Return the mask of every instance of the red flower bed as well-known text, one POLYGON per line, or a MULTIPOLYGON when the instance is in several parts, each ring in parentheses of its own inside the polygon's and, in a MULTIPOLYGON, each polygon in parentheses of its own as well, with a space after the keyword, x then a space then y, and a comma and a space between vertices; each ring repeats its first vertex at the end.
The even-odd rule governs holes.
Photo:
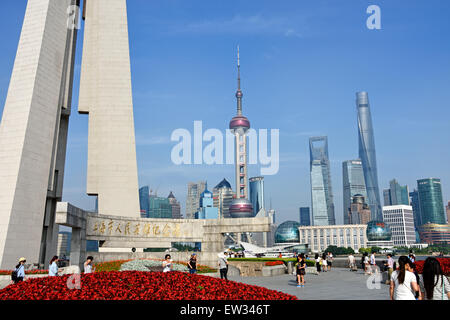
POLYGON ((265 266, 273 266, 280 265, 284 265, 284 262, 282 261, 267 261, 265 264, 265 266))
MULTIPOLYGON (((450 258, 437 258, 445 275, 450 276, 450 258)), ((423 260, 421 261, 416 261, 415 264, 415 268, 418 273, 421 274, 423 273, 423 268, 425 261, 423 260)))
POLYGON ((95 263, 93 267, 94 267, 95 272, 114 271, 119 271, 122 264, 126 262, 131 261, 131 259, 127 260, 117 260, 109 261, 105 262, 95 263))
POLYGON ((37 278, 11 285, 0 291, 0 300, 297 300, 295 296, 256 286, 199 275, 195 275, 179 272, 170 272, 166 273, 154 272, 125 271, 120 272, 112 271, 87 274, 81 274, 81 289, 68 289, 67 282, 69 276, 37 278))

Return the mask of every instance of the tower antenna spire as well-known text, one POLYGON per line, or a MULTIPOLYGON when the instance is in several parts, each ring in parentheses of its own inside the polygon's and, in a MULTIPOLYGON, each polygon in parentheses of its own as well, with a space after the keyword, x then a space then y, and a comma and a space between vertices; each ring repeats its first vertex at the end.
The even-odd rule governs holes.
POLYGON ((236 94, 237 102, 237 113, 238 115, 242 115, 242 100, 243 94, 241 90, 241 86, 240 69, 240 49, 238 44, 237 49, 237 60, 238 78, 238 86, 236 94))

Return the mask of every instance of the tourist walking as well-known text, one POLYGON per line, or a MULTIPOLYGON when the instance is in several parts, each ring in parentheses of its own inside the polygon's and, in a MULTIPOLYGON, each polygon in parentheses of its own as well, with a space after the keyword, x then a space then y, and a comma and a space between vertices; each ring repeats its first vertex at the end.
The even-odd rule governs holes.
POLYGON ((297 272, 297 287, 304 287, 304 282, 305 284, 304 278, 306 271, 306 261, 303 253, 302 253, 298 256, 297 260, 298 260, 296 267, 297 272))
POLYGON ((327 272, 327 258, 326 253, 323 253, 321 260, 322 270, 322 272, 327 272))
POLYGON ((419 291, 419 300, 421 300, 421 296, 418 283, 411 267, 409 258, 406 256, 402 256, 398 258, 399 270, 397 270, 392 273, 390 285, 390 296, 391 300, 416 300, 415 292, 419 291))
POLYGON ((198 273, 197 272, 197 256, 194 252, 191 256, 189 261, 187 265, 189 269, 189 273, 192 274, 198 273))
POLYGON ((348 263, 350 271, 355 271, 356 269, 355 257, 352 255, 354 254, 350 254, 348 257, 348 263))
POLYGON ((58 267, 57 262, 59 261, 58 256, 54 256, 51 260, 49 264, 49 271, 48 275, 51 276, 58 276, 58 272, 60 271, 58 267))
POLYGON ((443 273, 441 266, 439 262, 436 258, 432 257, 428 257, 425 261, 423 268, 423 273, 419 277, 419 284, 422 295, 424 299, 429 300, 450 300, 450 284, 447 278, 443 273))
POLYGON ((228 267, 228 263, 226 255, 226 251, 224 254, 224 255, 219 254, 219 258, 218 262, 221 279, 229 280, 227 278, 228 267))
POLYGON ((364 252, 364 274, 369 275, 373 274, 372 273, 372 271, 370 267, 370 263, 369 254, 366 252, 364 252))
POLYGON ((84 272, 85 274, 92 273, 93 271, 92 262, 94 259, 92 256, 88 256, 85 262, 84 263, 84 272))
POLYGON ((163 268, 163 272, 168 272, 172 271, 173 263, 173 262, 171 258, 170 254, 166 254, 165 257, 165 259, 162 264, 163 268))
POLYGON ((328 254, 326 258, 327 261, 328 271, 331 271, 332 264, 333 260, 333 256, 331 252, 328 252, 328 254))
POLYGON ((321 271, 321 267, 319 254, 317 252, 315 255, 316 271, 316 275, 320 275, 319 274, 321 271))
POLYGON ((372 253, 370 257, 370 263, 371 273, 378 273, 378 268, 376 262, 375 251, 372 251, 372 253))
POLYGON ((385 264, 386 267, 388 272, 388 279, 386 280, 386 284, 390 284, 390 281, 392 274, 394 270, 394 265, 395 263, 393 257, 392 259, 392 254, 387 254, 387 262, 385 264))
POLYGON ((12 283, 16 284, 22 281, 24 281, 25 277, 25 268, 24 263, 25 265, 26 259, 23 257, 19 259, 18 263, 15 268, 16 269, 12 272, 11 277, 12 283))

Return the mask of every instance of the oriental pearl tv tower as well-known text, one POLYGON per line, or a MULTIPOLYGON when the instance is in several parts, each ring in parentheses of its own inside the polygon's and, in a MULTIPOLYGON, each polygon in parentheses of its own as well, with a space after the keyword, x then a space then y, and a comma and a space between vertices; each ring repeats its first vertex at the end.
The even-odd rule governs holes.
POLYGON ((246 117, 242 115, 242 100, 243 94, 240 85, 240 69, 239 46, 237 55, 238 61, 237 65, 238 71, 238 88, 236 93, 237 103, 237 114, 230 122, 229 128, 235 137, 235 168, 236 190, 236 199, 234 199, 229 209, 232 218, 242 218, 253 217, 253 210, 251 202, 247 199, 248 195, 247 162, 247 132, 250 127, 250 122, 246 117))

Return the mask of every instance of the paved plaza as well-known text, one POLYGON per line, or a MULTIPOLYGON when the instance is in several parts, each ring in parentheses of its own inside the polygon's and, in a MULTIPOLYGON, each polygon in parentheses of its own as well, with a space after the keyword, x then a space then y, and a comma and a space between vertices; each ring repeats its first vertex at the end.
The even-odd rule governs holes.
POLYGON ((308 273, 305 277, 305 287, 301 288, 296 287, 295 275, 284 275, 269 277, 229 277, 229 280, 239 281, 247 284, 256 285, 294 295, 300 299, 309 300, 389 300, 389 286, 383 283, 379 284, 379 289, 368 289, 366 282, 370 276, 364 275, 363 271, 352 272, 347 269, 341 268, 334 268, 329 272, 321 273, 318 275, 308 273))

